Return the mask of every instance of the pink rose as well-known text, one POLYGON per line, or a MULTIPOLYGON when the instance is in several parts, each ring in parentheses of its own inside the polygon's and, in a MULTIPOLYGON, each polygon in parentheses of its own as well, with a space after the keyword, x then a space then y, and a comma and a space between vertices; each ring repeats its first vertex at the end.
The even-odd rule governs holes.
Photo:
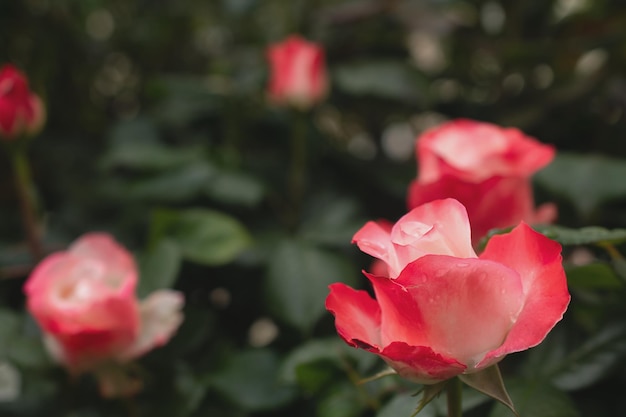
POLYGON ((366 291, 357 291, 341 283, 332 284, 325 306, 334 315, 337 332, 349 345, 367 350, 380 356, 403 377, 419 383, 431 384, 460 374, 477 372, 500 361, 507 354, 524 350, 539 344, 562 317, 570 300, 561 255, 561 246, 522 223, 507 234, 494 236, 488 243, 484 252, 478 257, 472 249, 468 217, 464 207, 456 200, 446 199, 431 202, 416 208, 403 217, 388 231, 370 221, 353 238, 361 250, 385 262, 389 271, 389 276, 378 276, 365 272, 374 289, 376 301, 366 291))
POLYGON ((135 261, 129 252, 115 241, 110 235, 102 233, 91 233, 83 236, 73 243, 67 251, 54 253, 45 258, 32 272, 25 285, 28 309, 43 330, 46 340, 46 344, 52 355, 73 373, 96 370, 100 367, 112 363, 125 363, 168 341, 182 321, 183 296, 177 292, 169 290, 156 291, 140 303, 135 294, 138 277, 135 261))
POLYGON ((282 42, 271 45, 267 50, 267 54, 270 66, 270 75, 268 91, 270 100, 278 104, 289 104, 301 109, 308 109, 314 104, 324 99, 328 91, 328 79, 326 71, 324 50, 317 44, 307 41, 296 35, 292 35, 282 42))
POLYGON ((42 127, 45 120, 45 108, 40 98, 29 90, 28 82, 25 76, 13 66, 7 64, 0 68, 0 136, 1 138, 10 140, 22 135, 31 135, 37 133, 42 127))
POLYGON ((433 200, 450 197, 458 200, 466 207, 472 227, 474 242, 485 236, 490 229, 509 227, 524 221, 531 224, 552 222, 556 217, 556 207, 551 204, 543 205, 535 212, 533 194, 530 178, 534 173, 551 162, 555 153, 553 148, 525 135, 516 128, 502 128, 492 124, 463 119, 458 119, 426 131, 417 140, 418 177, 409 187, 408 206, 412 208, 433 200))

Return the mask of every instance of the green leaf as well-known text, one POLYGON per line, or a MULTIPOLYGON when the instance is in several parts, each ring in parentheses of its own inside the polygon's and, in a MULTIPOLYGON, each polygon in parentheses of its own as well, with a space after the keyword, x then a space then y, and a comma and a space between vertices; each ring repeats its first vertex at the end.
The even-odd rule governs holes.
POLYGON ((330 393, 319 400, 317 411, 318 417, 355 417, 361 415, 365 405, 363 400, 359 395, 358 390, 351 383, 343 382, 345 383, 336 384, 331 387, 330 393))
POLYGON ((356 269, 342 257, 332 252, 321 249, 297 240, 285 239, 278 244, 271 258, 266 283, 266 292, 269 306, 278 317, 305 333, 309 332, 321 316, 326 313, 324 306, 326 297, 329 291, 328 286, 335 282, 353 282, 356 269))
POLYGON ((8 347, 11 345, 6 341, 11 341, 19 334, 20 326, 20 318, 18 314, 8 309, 0 309, 0 359, 5 358, 8 353, 8 347))
POLYGON ((124 188, 129 197, 137 199, 159 201, 184 201, 189 200, 201 194, 205 188, 206 184, 215 175, 215 168, 205 162, 198 162, 173 170, 168 171, 148 178, 138 179, 133 181, 124 188))
POLYGON ((277 373, 279 362, 278 355, 267 349, 257 349, 244 351, 233 355, 225 366, 210 377, 209 383, 235 404, 249 411, 257 411, 274 409, 287 403, 293 399, 295 394, 293 387, 280 382, 277 373))
POLYGON ((223 171, 219 171, 205 186, 204 190, 207 195, 222 203, 233 204, 251 207, 255 206, 260 203, 264 195, 265 191, 264 187, 259 180, 243 173, 238 173, 223 171))
POLYGON ((581 346, 571 352, 560 361, 551 365, 546 363, 546 374, 556 386, 564 390, 575 390, 590 386, 596 383, 614 372, 616 367, 626 356, 626 325, 621 323, 609 326, 590 338, 581 346))
POLYGON ((603 202, 620 197, 626 197, 626 181, 622 180, 626 177, 626 161, 599 155, 582 155, 570 153, 558 153, 553 162, 535 176, 537 182, 553 193, 562 195, 569 199, 584 218, 589 218, 593 211, 603 202))
POLYGON ((144 298, 151 293, 156 290, 167 288, 171 288, 175 282, 180 269, 182 257, 180 249, 178 245, 172 241, 167 239, 161 239, 149 250, 141 254, 138 258, 140 277, 137 293, 140 298, 144 298))
POLYGON ((355 363, 357 369, 364 371, 370 368, 375 363, 379 361, 377 356, 363 350, 353 348, 349 346, 342 340, 336 337, 325 339, 314 339, 303 344, 294 349, 285 359, 281 367, 280 374, 281 378, 287 382, 294 383, 298 382, 298 369, 304 366, 311 365, 316 366, 321 362, 327 362, 332 363, 337 369, 343 369, 346 365, 346 361, 350 361, 355 363))
MULTIPOLYGON (((413 395, 399 394, 395 396, 380 409, 376 415, 376 417, 408 417, 415 413, 418 402, 417 398, 413 395)), ((418 417, 436 417, 436 409, 432 403, 425 407, 419 412, 418 417)))
POLYGON ((405 62, 397 61, 370 61, 340 66, 333 75, 340 90, 356 95, 370 95, 390 99, 399 99, 411 102, 418 102, 423 100, 424 83, 416 71, 405 62))
POLYGON ((498 367, 497 364, 478 372, 469 374, 463 374, 459 375, 459 379, 471 387, 496 400, 510 409, 513 414, 518 416, 518 414, 511 399, 508 394, 498 367))
POLYGON ((184 258, 197 263, 212 266, 222 265, 231 262, 250 245, 251 239, 247 231, 240 222, 230 216, 220 212, 206 209, 195 209, 179 210, 159 209, 154 212, 152 220, 152 241, 156 241, 166 237, 178 245, 184 258))
POLYGON ((619 278, 610 266, 604 263, 598 262, 580 266, 570 266, 566 268, 568 284, 570 288, 599 289, 614 289, 622 287, 623 285, 619 278))
POLYGON ((310 215, 306 218, 301 227, 300 236, 304 239, 320 244, 339 246, 346 246, 350 244, 353 236, 365 222, 366 220, 358 203, 353 199, 332 194, 317 197, 309 207, 310 215))
POLYGON ((119 143, 111 146, 101 159, 100 163, 101 168, 108 170, 116 168, 127 168, 139 171, 160 171, 175 168, 182 167, 190 163, 198 162, 202 157, 203 153, 203 149, 199 147, 191 147, 177 148, 166 146, 158 142, 154 143, 137 141, 119 143))
POLYGON ((581 245, 606 243, 617 244, 626 241, 626 229, 610 229, 594 226, 585 227, 578 229, 574 229, 553 225, 540 226, 535 226, 534 229, 552 239, 564 245, 581 245))
MULTIPOLYGON (((579 414, 571 400, 566 394, 548 383, 529 380, 508 381, 508 391, 513 401, 520 416, 537 417, 579 417, 579 414)), ((514 415, 510 409, 501 403, 497 403, 489 415, 489 417, 511 417, 514 415)))

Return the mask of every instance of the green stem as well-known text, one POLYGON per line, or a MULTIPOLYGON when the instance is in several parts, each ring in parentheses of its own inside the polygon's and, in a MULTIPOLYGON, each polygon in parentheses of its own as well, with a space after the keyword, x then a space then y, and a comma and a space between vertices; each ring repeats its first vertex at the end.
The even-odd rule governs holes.
POLYGON ((449 381, 446 389, 447 397, 448 417, 462 417, 462 408, 461 404, 462 396, 462 381, 458 378, 454 378, 449 381))
POLYGON ((16 147, 11 150, 11 154, 16 185, 16 189, 20 205, 20 211, 29 249, 34 260, 39 261, 43 256, 43 250, 41 240, 41 234, 39 225, 35 215, 36 209, 36 197, 32 180, 32 176, 25 149, 21 147, 16 147))
POLYGON ((299 220, 305 188, 307 165, 307 142, 307 122, 306 113, 299 111, 292 112, 292 128, 290 140, 291 142, 291 164, 289 174, 289 190, 291 205, 290 227, 295 228, 299 220))

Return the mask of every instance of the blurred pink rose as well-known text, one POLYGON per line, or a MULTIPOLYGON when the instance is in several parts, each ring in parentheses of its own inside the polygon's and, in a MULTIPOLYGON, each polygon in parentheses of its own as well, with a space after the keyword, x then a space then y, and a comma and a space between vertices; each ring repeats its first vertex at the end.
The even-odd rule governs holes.
POLYGON ((552 222, 556 217, 556 207, 552 204, 543 205, 535 211, 533 193, 530 178, 534 173, 551 162, 555 153, 552 147, 541 143, 514 128, 502 128, 492 124, 463 119, 458 119, 431 129, 422 134, 417 141, 417 155, 419 170, 417 179, 409 186, 408 207, 413 208, 432 200, 451 197, 459 200, 466 208, 471 222, 473 241, 477 242, 491 229, 513 226, 522 221, 532 224, 552 222))
POLYGON ((457 200, 447 199, 430 202, 414 209, 398 221, 390 231, 371 221, 355 234, 354 240, 362 251, 382 261, 387 265, 388 275, 379 276, 365 272, 374 288, 376 301, 366 291, 357 291, 341 283, 332 284, 325 306, 334 315, 337 332, 349 345, 367 350, 380 356, 403 377, 419 383, 433 383, 462 374, 477 372, 496 363, 509 353, 525 350, 540 343, 562 317, 570 300, 561 255, 561 246, 522 223, 507 234, 494 236, 480 257, 472 250, 468 217, 464 208, 457 200))
POLYGON ((292 35, 282 42, 271 45, 267 50, 267 54, 270 66, 270 75, 268 91, 270 100, 278 104, 289 104, 301 109, 308 109, 314 104, 324 99, 328 91, 328 79, 326 71, 324 50, 318 44, 307 41, 297 35, 292 35))
POLYGON ((83 236, 73 243, 67 251, 54 253, 45 258, 32 272, 25 285, 28 308, 44 332, 47 346, 53 356, 73 373, 92 371, 112 363, 125 363, 168 341, 182 321, 183 296, 177 292, 169 290, 156 291, 140 303, 135 294, 138 277, 134 258, 107 233, 91 233, 83 236))
POLYGON ((43 126, 45 119, 45 108, 40 98, 29 90, 28 82, 24 74, 11 65, 7 64, 0 68, 0 138, 10 140, 22 135, 31 135, 37 133, 43 126))

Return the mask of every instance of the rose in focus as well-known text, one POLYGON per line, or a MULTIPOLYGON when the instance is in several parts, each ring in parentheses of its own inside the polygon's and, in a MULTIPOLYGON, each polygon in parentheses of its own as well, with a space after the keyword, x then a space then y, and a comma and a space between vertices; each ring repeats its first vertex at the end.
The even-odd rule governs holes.
POLYGON ((11 140, 23 135, 31 135, 37 133, 43 126, 45 119, 45 109, 40 98, 30 91, 27 79, 24 74, 13 66, 7 64, 0 68, 0 138, 7 140, 11 140))
POLYGON ((383 276, 363 272, 372 284, 376 298, 341 283, 331 284, 325 307, 334 315, 337 332, 348 344, 377 354, 402 376, 415 382, 429 384, 448 379, 457 375, 477 372, 498 362, 507 354, 524 350, 539 344, 562 317, 570 300, 559 244, 534 231, 523 222, 509 233, 492 237, 482 255, 477 256, 472 247, 469 222, 465 208, 453 198, 431 202, 415 208, 390 228, 371 221, 355 234, 354 241, 362 251, 384 262, 389 273, 383 276))
POLYGON ((268 94, 271 101, 277 104, 287 104, 305 110, 324 99, 328 92, 328 78, 326 70, 324 50, 317 44, 306 40, 296 35, 292 35, 282 42, 271 45, 267 50, 267 54, 270 66, 270 76, 268 90, 268 94))
POLYGON ((133 256, 106 233, 91 233, 83 236, 73 243, 67 251, 54 253, 45 258, 32 272, 25 285, 28 309, 43 330, 47 347, 53 356, 75 374, 91 371, 117 363, 125 363, 168 341, 182 321, 183 296, 177 292, 169 290, 157 290, 140 303, 135 294, 138 278, 137 268, 133 256))
POLYGON ((533 194, 530 178, 534 173, 551 162, 555 153, 553 148, 523 134, 520 130, 513 128, 502 128, 492 124, 463 119, 458 119, 428 130, 417 139, 418 178, 409 186, 408 207, 413 208, 430 201, 443 198, 453 198, 458 200, 466 207, 472 226, 474 242, 485 236, 490 229, 510 227, 522 221, 532 224, 552 222, 556 217, 556 207, 552 204, 546 204, 535 210, 533 194))

